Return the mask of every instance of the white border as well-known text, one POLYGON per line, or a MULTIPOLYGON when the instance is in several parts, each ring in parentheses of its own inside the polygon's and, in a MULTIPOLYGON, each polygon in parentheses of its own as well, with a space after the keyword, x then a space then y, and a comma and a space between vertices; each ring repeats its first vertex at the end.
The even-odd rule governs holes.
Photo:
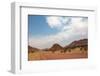
POLYGON ((95 41, 95 9, 79 7, 78 8, 74 6, 75 7, 70 6, 70 7, 68 6, 67 8, 59 7, 53 6, 55 7, 46 7, 46 6, 41 4, 41 5, 38 6, 36 5, 25 3, 12 3, 12 70, 10 70, 14 73, 31 72, 40 72, 51 71, 60 70, 58 69, 63 70, 72 68, 76 68, 78 67, 82 68, 87 67, 85 68, 90 67, 94 65, 95 57, 93 49, 94 51, 95 49, 95 43, 94 45, 95 41), (87 59, 79 59, 63 60, 57 60, 53 61, 55 60, 41 61, 33 61, 31 62, 27 61, 27 31, 28 33, 27 28, 27 16, 28 14, 32 14, 49 15, 55 15, 72 16, 87 16, 89 19, 89 25, 88 23, 89 30, 88 28, 89 33, 88 38, 89 36, 89 58, 87 59))

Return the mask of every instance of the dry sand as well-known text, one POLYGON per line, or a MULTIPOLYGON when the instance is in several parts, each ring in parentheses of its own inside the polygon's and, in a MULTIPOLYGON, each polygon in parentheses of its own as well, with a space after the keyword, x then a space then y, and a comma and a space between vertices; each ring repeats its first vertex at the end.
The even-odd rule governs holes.
POLYGON ((28 59, 29 61, 36 60, 50 60, 63 59, 74 59, 78 58, 76 59, 81 58, 88 58, 88 54, 87 51, 83 51, 85 52, 67 52, 63 53, 59 52, 51 53, 53 52, 39 52, 29 53, 28 55, 28 59))

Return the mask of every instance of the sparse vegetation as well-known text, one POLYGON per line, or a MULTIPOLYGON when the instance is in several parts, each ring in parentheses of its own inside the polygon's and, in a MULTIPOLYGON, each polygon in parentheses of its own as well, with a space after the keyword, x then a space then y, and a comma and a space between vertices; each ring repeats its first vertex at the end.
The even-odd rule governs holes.
POLYGON ((29 62, 31 60, 42 60, 57 59, 65 59, 80 58, 87 58, 88 56, 88 49, 87 42, 88 44, 87 39, 82 39, 84 40, 75 41, 68 45, 64 47, 63 47, 56 43, 57 44, 55 44, 50 48, 42 49, 42 50, 28 46, 28 58, 29 62))

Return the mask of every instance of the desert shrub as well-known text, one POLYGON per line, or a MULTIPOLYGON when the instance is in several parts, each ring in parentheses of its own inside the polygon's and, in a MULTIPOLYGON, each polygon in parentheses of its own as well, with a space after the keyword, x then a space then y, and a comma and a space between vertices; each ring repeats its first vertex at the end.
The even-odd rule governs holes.
POLYGON ((80 47, 80 51, 82 51, 82 49, 84 48, 80 47))
POLYGON ((64 50, 59 51, 62 53, 64 53, 64 50))
POLYGON ((84 50, 87 51, 87 47, 84 47, 84 50))
POLYGON ((28 53, 34 53, 36 51, 30 50, 32 51, 28 51, 28 53))
POLYGON ((63 52, 66 53, 64 52, 68 51, 68 49, 64 49, 63 52))
POLYGON ((69 49, 68 52, 71 52, 71 49, 69 49))
POLYGON ((55 53, 54 49, 53 51, 52 49, 52 53, 55 53))

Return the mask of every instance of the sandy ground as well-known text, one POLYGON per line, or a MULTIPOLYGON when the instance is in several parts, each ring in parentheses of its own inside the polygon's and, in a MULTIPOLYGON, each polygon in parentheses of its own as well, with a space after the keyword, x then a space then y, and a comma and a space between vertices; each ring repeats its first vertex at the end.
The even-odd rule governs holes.
POLYGON ((83 51, 85 52, 67 52, 63 53, 59 52, 51 53, 53 52, 39 52, 29 53, 28 55, 28 59, 29 61, 36 60, 52 60, 56 59, 54 60, 59 59, 70 59, 83 58, 88 58, 88 54, 87 51, 83 51))

